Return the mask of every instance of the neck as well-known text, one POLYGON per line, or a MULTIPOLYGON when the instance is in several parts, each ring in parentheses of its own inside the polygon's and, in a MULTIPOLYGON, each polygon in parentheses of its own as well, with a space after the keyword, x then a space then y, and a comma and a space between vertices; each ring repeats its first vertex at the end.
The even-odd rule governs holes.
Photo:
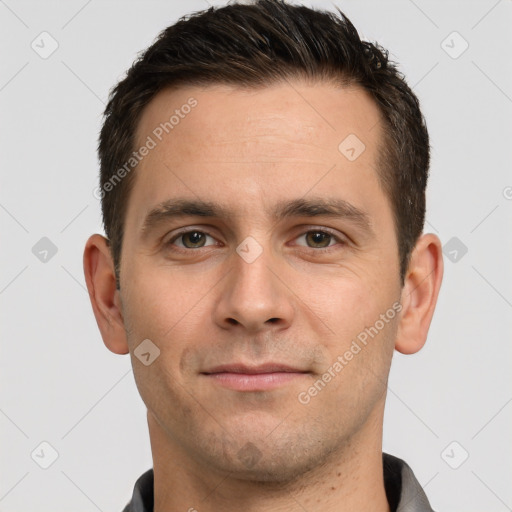
POLYGON ((183 447, 173 441, 149 411, 148 420, 154 464, 154 512, 174 512, 178 511, 199 512, 240 512, 284 511, 291 512, 346 512, 356 510, 369 510, 380 512, 390 512, 384 486, 382 456, 382 423, 377 418, 356 434, 320 466, 292 481, 284 482, 263 482, 237 478, 235 473, 221 473, 192 458, 183 447))

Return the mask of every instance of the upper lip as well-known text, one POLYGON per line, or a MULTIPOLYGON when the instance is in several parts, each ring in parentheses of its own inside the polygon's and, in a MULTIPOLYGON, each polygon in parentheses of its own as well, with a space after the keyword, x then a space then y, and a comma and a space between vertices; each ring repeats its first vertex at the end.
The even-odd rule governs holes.
POLYGON ((202 373, 206 374, 221 373, 259 374, 279 372, 285 372, 306 373, 306 371, 286 365, 278 363, 268 363, 255 366, 233 363, 235 364, 228 364, 216 366, 202 373))

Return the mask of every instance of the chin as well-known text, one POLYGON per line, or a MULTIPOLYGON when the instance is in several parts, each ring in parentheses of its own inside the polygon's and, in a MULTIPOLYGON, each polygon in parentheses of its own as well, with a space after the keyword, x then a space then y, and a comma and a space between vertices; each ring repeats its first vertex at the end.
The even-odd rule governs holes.
POLYGON ((253 468, 248 468, 241 465, 241 467, 233 468, 237 478, 244 481, 257 482, 264 484, 275 484, 279 486, 298 482, 305 477, 312 471, 325 463, 325 455, 321 454, 315 454, 307 458, 303 455, 299 460, 288 453, 276 460, 271 452, 266 460, 262 458, 253 468))
POLYGON ((285 438, 270 440, 267 434, 258 441, 249 440, 247 435, 239 436, 237 443, 223 438, 220 443, 211 444, 202 451, 203 461, 220 472, 224 473, 243 481, 258 482, 265 484, 284 484, 296 481, 303 477, 310 471, 324 464, 332 450, 323 443, 316 442, 312 439, 305 445, 304 437, 290 434, 285 438), (218 449, 222 446, 221 450, 212 449, 215 445, 218 449))

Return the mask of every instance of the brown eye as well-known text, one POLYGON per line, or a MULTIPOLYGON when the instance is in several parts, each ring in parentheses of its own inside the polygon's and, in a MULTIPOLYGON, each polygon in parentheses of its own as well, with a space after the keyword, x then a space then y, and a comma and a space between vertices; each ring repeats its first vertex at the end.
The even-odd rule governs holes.
POLYGON ((311 229, 302 233, 302 234, 295 239, 295 244, 308 249, 313 249, 320 254, 328 253, 342 249, 346 247, 349 244, 343 234, 338 234, 322 228, 323 229, 311 229))
POLYGON ((192 230, 188 231, 183 231, 175 236, 166 243, 167 246, 172 246, 176 249, 197 249, 211 245, 215 245, 215 239, 211 236, 204 232, 197 230, 192 230), (208 243, 208 238, 210 240, 208 243))
POLYGON ((206 236, 204 233, 197 231, 192 231, 182 234, 180 238, 181 238, 184 247, 189 248, 196 248, 203 247, 206 241, 206 236))
POLYGON ((319 231, 311 231, 306 234, 306 240, 309 246, 315 248, 321 248, 328 247, 333 237, 330 233, 319 231))

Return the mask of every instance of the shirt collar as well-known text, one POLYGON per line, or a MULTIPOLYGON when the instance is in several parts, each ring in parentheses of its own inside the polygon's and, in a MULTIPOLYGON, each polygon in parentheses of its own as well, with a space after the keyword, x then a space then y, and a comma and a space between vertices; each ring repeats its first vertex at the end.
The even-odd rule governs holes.
MULTIPOLYGON (((386 493, 391 512, 434 512, 429 503, 424 491, 415 476, 412 470, 403 460, 388 454, 383 453, 384 480, 386 493)), ((131 501, 126 506, 122 512, 153 512, 154 504, 153 485, 154 487, 154 476, 153 469, 151 469, 140 476, 135 485, 131 501)))

